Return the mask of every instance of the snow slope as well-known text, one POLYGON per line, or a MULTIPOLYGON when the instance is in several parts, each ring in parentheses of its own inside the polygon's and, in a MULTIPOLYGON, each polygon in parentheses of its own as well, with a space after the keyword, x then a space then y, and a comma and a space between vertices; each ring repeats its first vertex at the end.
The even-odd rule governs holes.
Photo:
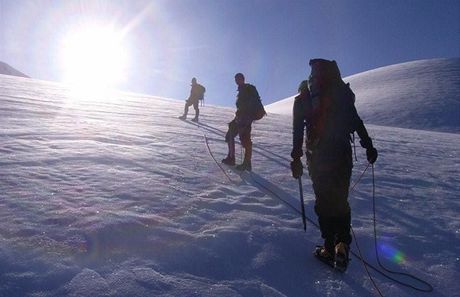
MULTIPOLYGON (((77 95, 57 84, 0 75, 0 297, 31 296, 234 296, 263 297, 300 296, 378 296, 359 259, 354 256, 347 272, 343 275, 333 272, 310 254, 320 240, 313 211, 313 198, 310 182, 306 176, 302 179, 308 219, 307 232, 303 231, 300 217, 298 183, 290 176, 291 124, 290 116, 270 115, 253 126, 254 155, 252 175, 239 175, 230 170, 222 171, 213 158, 219 160, 227 154, 224 138, 227 123, 233 116, 234 109, 211 106, 202 107, 201 125, 176 119, 183 111, 183 101, 120 93, 92 96, 77 95)), ((459 193, 460 135, 367 125, 380 155, 375 167, 378 239, 381 261, 389 268, 410 273, 431 283, 435 291, 429 294, 403 287, 370 270, 383 296, 456 296, 460 290, 458 279, 460 268, 460 197, 459 193)), ((364 258, 376 266, 372 220, 372 177, 369 169, 350 196, 354 231, 364 258)), ((358 148, 353 180, 357 180, 366 167, 364 151, 358 148)), ((423 284, 400 276, 394 277, 426 290, 423 284)))
MULTIPOLYGON (((456 133, 460 133, 460 58, 450 58, 448 59, 440 59, 422 60, 392 65, 364 72, 344 78, 344 82, 349 82, 356 96, 356 108, 365 122, 385 126, 456 133)), ((275 113, 291 114, 294 96, 273 103, 267 106, 267 111, 275 113)))
POLYGON ((15 69, 9 65, 5 63, 0 61, 0 74, 16 76, 23 77, 28 77, 28 76, 15 69))

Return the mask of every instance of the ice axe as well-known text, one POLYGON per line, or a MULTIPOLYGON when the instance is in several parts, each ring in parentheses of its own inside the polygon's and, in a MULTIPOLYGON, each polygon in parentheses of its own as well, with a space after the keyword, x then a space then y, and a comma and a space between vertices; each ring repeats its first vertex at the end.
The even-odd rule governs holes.
POLYGON ((304 204, 303 190, 302 186, 301 177, 298 178, 299 186, 300 199, 301 205, 301 210, 303 225, 304 230, 306 233, 306 218, 304 204))

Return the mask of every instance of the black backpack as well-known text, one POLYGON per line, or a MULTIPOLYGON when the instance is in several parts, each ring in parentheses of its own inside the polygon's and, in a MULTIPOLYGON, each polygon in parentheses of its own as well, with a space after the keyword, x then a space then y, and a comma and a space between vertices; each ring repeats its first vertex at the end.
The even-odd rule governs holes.
POLYGON ((254 109, 253 118, 255 120, 259 120, 263 118, 266 114, 266 112, 260 98, 256 100, 255 101, 255 105, 254 109))
POLYGON ((262 103, 259 95, 256 88, 252 85, 248 84, 249 89, 251 94, 252 102, 251 111, 252 109, 253 120, 259 120, 263 118, 266 114, 266 112, 262 103))
POLYGON ((310 126, 309 137, 309 142, 316 143, 322 138, 350 140, 350 134, 354 132, 352 123, 353 119, 355 95, 350 88, 341 78, 340 72, 336 62, 322 59, 310 59, 311 73, 309 81, 311 93, 311 100, 313 115, 313 119, 310 126))
POLYGON ((206 90, 205 87, 200 84, 197 84, 198 95, 199 93, 198 98, 200 100, 204 100, 204 94, 206 90))

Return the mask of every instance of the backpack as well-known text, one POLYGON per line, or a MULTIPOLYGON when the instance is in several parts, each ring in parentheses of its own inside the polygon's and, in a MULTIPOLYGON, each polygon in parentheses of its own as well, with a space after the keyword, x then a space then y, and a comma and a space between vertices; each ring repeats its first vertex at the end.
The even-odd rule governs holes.
POLYGON ((206 90, 205 87, 200 84, 197 84, 197 88, 198 98, 200 100, 204 100, 204 94, 206 90))
POLYGON ((266 112, 262 103, 259 95, 256 88, 252 85, 248 84, 252 99, 253 99, 251 108, 252 110, 253 120, 259 120, 263 118, 266 114, 266 112))
POLYGON ((341 78, 340 72, 336 62, 322 59, 314 59, 310 61, 311 70, 310 81, 311 98, 312 120, 309 133, 309 143, 318 143, 321 139, 350 140, 351 138, 350 134, 354 132, 353 125, 353 119, 355 111, 354 106, 355 96, 347 83, 346 85, 341 78))

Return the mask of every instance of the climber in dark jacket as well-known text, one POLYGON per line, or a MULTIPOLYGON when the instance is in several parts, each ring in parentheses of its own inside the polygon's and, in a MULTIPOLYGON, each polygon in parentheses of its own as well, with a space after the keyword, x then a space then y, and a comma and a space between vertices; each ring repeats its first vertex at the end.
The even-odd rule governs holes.
POLYGON ((190 105, 191 107, 192 105, 195 111, 195 117, 191 120, 197 122, 198 122, 199 112, 200 112, 199 107, 199 100, 203 100, 205 91, 206 91, 205 87, 198 83, 197 84, 197 79, 194 77, 191 82, 191 89, 189 97, 185 102, 184 111, 183 115, 179 117, 180 119, 185 120, 187 116, 190 105))
POLYGON ((374 147, 366 129, 354 106, 355 97, 349 86, 342 81, 336 62, 320 59, 310 60, 311 72, 309 80, 303 82, 299 88, 299 94, 295 99, 293 109, 293 143, 291 168, 293 177, 300 178, 303 172, 302 164, 304 132, 306 130, 306 148, 305 152, 308 170, 315 195, 315 212, 318 218, 321 234, 324 239, 324 245, 316 251, 317 255, 332 261, 346 269, 348 262, 349 246, 352 240, 350 232, 351 218, 351 211, 348 201, 349 187, 353 164, 352 160, 351 133, 356 131, 361 140, 360 145, 366 149, 368 161, 373 164, 377 158, 377 151, 374 147))
POLYGON ((251 162, 252 154, 251 127, 254 117, 254 107, 256 100, 260 100, 260 97, 256 88, 252 85, 245 82, 245 76, 241 73, 237 73, 235 76, 235 81, 238 86, 238 91, 236 103, 237 111, 236 109, 235 117, 229 124, 229 128, 226 134, 225 139, 228 144, 228 152, 227 157, 222 160, 222 163, 229 165, 235 165, 235 143, 234 139, 238 134, 241 142, 241 143, 245 150, 244 159, 242 164, 236 166, 236 169, 241 170, 245 170, 252 171, 252 166, 251 162))

